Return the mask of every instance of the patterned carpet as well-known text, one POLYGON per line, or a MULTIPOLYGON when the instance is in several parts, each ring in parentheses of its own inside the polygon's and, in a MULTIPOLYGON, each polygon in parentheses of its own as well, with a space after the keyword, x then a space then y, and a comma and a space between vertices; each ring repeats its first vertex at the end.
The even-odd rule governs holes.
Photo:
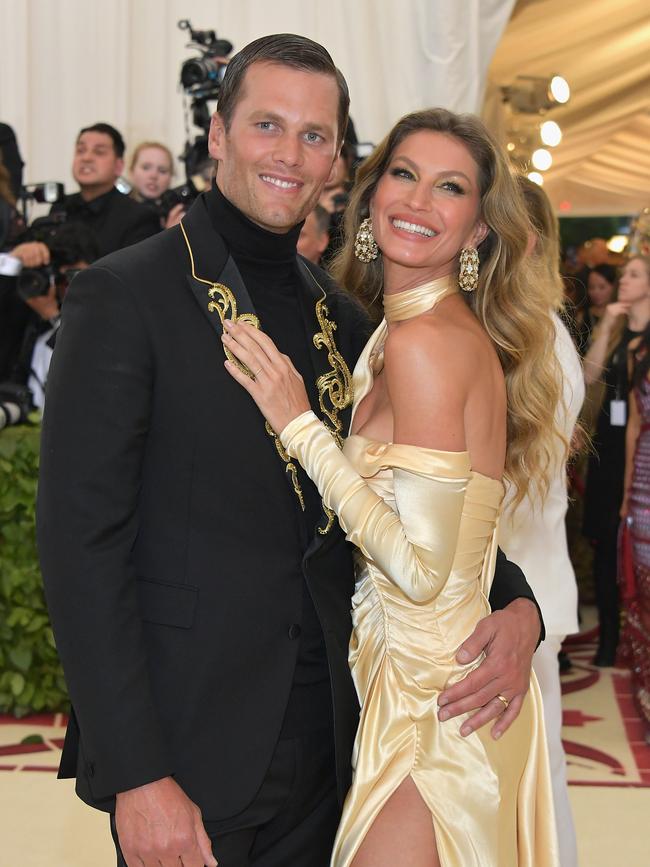
POLYGON ((616 786, 650 788, 650 747, 644 742, 644 728, 634 706, 630 689, 630 674, 623 669, 594 667, 590 664, 596 650, 597 632, 594 628, 588 632, 568 639, 564 646, 572 661, 572 670, 562 676, 563 706, 563 736, 568 765, 568 778, 571 786, 616 786))
MULTIPOLYGON (((626 867, 650 867, 650 748, 643 742, 643 728, 631 700, 629 676, 623 669, 597 669, 590 662, 595 651, 595 630, 568 639, 567 646, 573 669, 563 676, 564 736, 567 753, 571 800, 576 823, 581 867, 606 867, 622 861, 626 867)), ((105 816, 83 805, 74 795, 72 781, 57 781, 56 772, 65 730, 64 715, 40 714, 18 720, 0 715, 0 867, 40 867, 43 863, 58 867, 114 867, 115 859, 105 816)))

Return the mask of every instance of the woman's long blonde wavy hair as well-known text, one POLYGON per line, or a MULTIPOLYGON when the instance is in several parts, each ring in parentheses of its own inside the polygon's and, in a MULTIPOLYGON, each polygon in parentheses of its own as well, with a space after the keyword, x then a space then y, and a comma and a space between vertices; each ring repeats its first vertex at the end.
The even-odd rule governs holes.
POLYGON ((504 154, 479 119, 471 115, 459 115, 437 108, 412 113, 401 119, 374 152, 360 167, 344 220, 345 244, 332 266, 334 277, 363 303, 376 319, 380 313, 383 284, 382 256, 365 265, 354 256, 354 240, 362 220, 369 215, 370 202, 397 146, 411 134, 423 130, 441 133, 453 137, 465 145, 477 164, 480 193, 480 219, 488 226, 488 234, 478 248, 480 263, 478 289, 464 297, 496 346, 505 377, 507 392, 507 449, 505 475, 515 490, 515 504, 528 495, 531 482, 543 498, 547 494, 558 432, 554 414, 561 398, 561 386, 557 376, 554 350, 555 330, 547 298, 534 289, 535 273, 526 255, 530 226, 524 201, 504 154))

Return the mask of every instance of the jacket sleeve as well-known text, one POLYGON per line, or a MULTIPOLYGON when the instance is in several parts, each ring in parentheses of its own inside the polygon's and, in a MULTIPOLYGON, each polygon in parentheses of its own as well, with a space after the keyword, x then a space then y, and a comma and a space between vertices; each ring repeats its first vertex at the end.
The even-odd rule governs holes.
POLYGON ((494 577, 489 597, 490 607, 494 610, 502 609, 519 597, 528 599, 534 603, 538 612, 540 623, 540 635, 538 644, 545 639, 545 627, 540 607, 529 584, 526 580, 524 573, 518 565, 508 559, 502 550, 498 548, 494 577))
POLYGON ((354 544, 387 575, 414 603, 424 603, 435 598, 446 584, 454 558, 468 479, 469 463, 467 453, 455 453, 457 458, 449 464, 449 454, 410 446, 395 446, 397 457, 389 459, 393 470, 397 513, 366 484, 339 449, 328 431, 312 412, 308 411, 292 421, 281 433, 281 440, 289 454, 298 459, 317 486, 325 504, 336 512, 347 539, 354 544))
POLYGON ((148 681, 146 652, 136 594, 135 572, 131 554, 138 530, 138 496, 150 420, 154 371, 150 345, 136 301, 122 281, 106 267, 92 267, 75 278, 64 303, 62 321, 48 379, 42 437, 37 513, 37 533, 45 591, 57 645, 80 730, 82 750, 77 774, 86 773, 93 796, 103 798, 173 773, 148 681))

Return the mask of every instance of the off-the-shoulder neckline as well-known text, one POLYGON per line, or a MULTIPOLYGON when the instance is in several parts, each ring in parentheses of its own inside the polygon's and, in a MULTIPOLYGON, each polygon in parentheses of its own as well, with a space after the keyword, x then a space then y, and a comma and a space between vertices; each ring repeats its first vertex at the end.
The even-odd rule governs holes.
MULTIPOLYGON (((383 446, 387 448, 413 449, 427 454, 436 455, 454 456, 459 457, 466 456, 469 462, 469 453, 467 450, 461 451, 449 451, 410 444, 387 442, 371 438, 358 433, 348 435, 347 439, 359 439, 369 444, 383 446)), ((497 479, 475 470, 470 467, 470 472, 472 476, 477 477, 499 486, 504 489, 504 483, 502 479, 497 479)))

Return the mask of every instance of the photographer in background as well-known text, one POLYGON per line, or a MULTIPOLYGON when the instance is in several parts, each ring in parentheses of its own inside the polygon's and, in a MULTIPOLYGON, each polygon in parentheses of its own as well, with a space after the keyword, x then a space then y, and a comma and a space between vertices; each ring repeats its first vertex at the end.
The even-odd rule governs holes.
POLYGON ((125 144, 121 134, 109 124, 99 123, 81 130, 77 138, 72 168, 73 175, 80 188, 80 192, 66 197, 52 206, 51 213, 65 212, 67 220, 82 223, 93 230, 97 238, 100 257, 136 243, 160 231, 160 224, 155 212, 118 191, 114 184, 123 171, 125 144))
POLYGON ((170 208, 163 202, 163 196, 169 188, 174 172, 173 156, 168 147, 157 141, 144 141, 137 146, 130 161, 129 169, 130 179, 133 187, 129 195, 133 199, 152 208, 158 217, 162 228, 169 228, 179 223, 186 210, 184 203, 177 203, 170 208))
POLYGON ((330 213, 318 204, 307 216, 300 233, 297 244, 298 253, 318 266, 330 240, 329 230, 331 218, 330 213))
POLYGON ((15 295, 15 276, 24 264, 22 256, 30 253, 19 249, 16 253, 14 249, 16 237, 24 230, 24 225, 16 208, 16 201, 12 187, 10 174, 3 162, 2 152, 0 152, 0 383, 6 378, 11 362, 17 351, 30 313, 15 295))
POLYGON ((22 266, 13 278, 5 277, 5 291, 11 289, 15 304, 22 308, 24 315, 21 329, 15 333, 13 351, 7 361, 0 380, 28 386, 31 392, 33 405, 42 409, 44 401, 44 389, 56 333, 59 326, 61 304, 70 281, 78 271, 88 267, 98 256, 98 246, 93 231, 81 223, 67 223, 60 219, 46 217, 35 221, 26 234, 27 240, 11 250, 8 256, 19 262, 22 266))

